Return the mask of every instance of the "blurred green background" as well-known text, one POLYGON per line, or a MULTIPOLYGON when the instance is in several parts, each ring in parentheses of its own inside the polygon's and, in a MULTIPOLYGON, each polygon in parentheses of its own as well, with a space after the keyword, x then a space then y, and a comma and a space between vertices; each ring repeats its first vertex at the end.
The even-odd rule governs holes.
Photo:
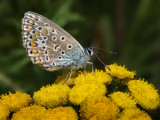
MULTIPOLYGON (((53 83, 56 78, 56 76, 63 73, 63 71, 52 72, 48 72, 33 64, 29 59, 25 50, 22 45, 21 22, 25 12, 32 11, 40 14, 52 20, 63 28, 79 41, 84 48, 92 46, 116 52, 117 55, 102 51, 98 55, 105 64, 111 64, 116 62, 120 65, 125 65, 130 70, 135 70, 137 74, 136 78, 144 78, 154 85, 156 89, 160 90, 160 24, 160 0, 0 0, 0 94, 10 91, 19 90, 32 94, 36 90, 38 90, 41 86, 53 83)), ((95 68, 104 69, 104 66, 95 58, 94 64, 95 68)))

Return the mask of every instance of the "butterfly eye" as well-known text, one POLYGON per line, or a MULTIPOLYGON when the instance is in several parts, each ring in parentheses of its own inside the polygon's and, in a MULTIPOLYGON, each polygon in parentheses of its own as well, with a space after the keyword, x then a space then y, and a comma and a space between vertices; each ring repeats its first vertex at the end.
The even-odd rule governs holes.
POLYGON ((88 54, 92 56, 93 54, 93 49, 92 51, 89 47, 87 50, 88 54))

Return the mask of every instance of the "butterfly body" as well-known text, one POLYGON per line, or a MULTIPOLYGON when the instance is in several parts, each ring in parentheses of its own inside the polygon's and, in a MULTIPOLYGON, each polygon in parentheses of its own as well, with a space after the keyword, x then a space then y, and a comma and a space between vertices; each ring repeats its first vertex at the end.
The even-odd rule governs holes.
POLYGON ((34 64, 36 64, 49 71, 53 71, 58 70, 64 68, 68 68, 72 70, 80 69, 81 68, 85 67, 88 63, 90 59, 94 52, 90 49, 85 49, 68 33, 56 24, 51 21, 48 19, 36 13, 32 12, 27 12, 24 17, 22 21, 22 24, 23 44, 27 51, 28 55, 33 63, 34 64))

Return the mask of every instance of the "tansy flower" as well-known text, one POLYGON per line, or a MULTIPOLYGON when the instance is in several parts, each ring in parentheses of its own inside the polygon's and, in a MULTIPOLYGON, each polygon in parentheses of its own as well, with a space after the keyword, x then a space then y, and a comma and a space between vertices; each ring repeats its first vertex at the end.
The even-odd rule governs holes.
POLYGON ((144 109, 149 110, 153 110, 157 108, 159 104, 160 98, 159 100, 159 96, 156 89, 155 89, 153 85, 149 84, 143 80, 139 79, 140 80, 133 80, 128 83, 128 87, 131 92, 131 94, 139 105, 141 105, 144 109))
POLYGON ((105 85, 104 85, 100 83, 90 83, 92 84, 88 84, 76 85, 72 88, 69 94, 69 98, 70 102, 71 102, 76 105, 78 105, 82 103, 86 98, 96 97, 99 96, 103 96, 105 95, 107 91, 105 85))
POLYGON ((13 94, 9 92, 9 95, 5 94, 7 95, 1 95, 0 103, 5 105, 9 107, 8 108, 11 112, 15 112, 19 110, 19 109, 24 107, 30 104, 31 102, 32 104, 32 98, 30 97, 31 96, 25 93, 23 93, 16 91, 17 92, 13 94))
POLYGON ((145 112, 140 110, 136 108, 131 108, 129 109, 124 109, 120 115, 120 118, 117 120, 152 120, 150 116, 146 113, 145 112))
POLYGON ((73 71, 69 83, 68 83, 69 75, 70 75, 70 72, 68 74, 64 74, 60 76, 57 76, 57 79, 55 80, 55 82, 54 82, 55 84, 63 84, 64 83, 64 84, 67 84, 67 85, 72 86, 74 85, 75 78, 78 76, 78 74, 80 74, 80 71, 77 72, 77 71, 73 71), (64 81, 66 82, 64 83, 64 81), (67 81, 66 78, 67 78, 67 81), (68 77, 67 77, 68 76, 68 77), (66 80, 66 81, 65 80, 66 80))
POLYGON ((95 73, 93 75, 93 72, 89 73, 85 73, 85 76, 84 73, 82 73, 77 77, 75 79, 75 85, 85 84, 90 83, 94 83, 92 82, 96 83, 109 84, 110 84, 112 80, 112 78, 107 74, 105 74, 107 73, 102 71, 104 70, 99 70, 95 69, 95 73))
POLYGON ((7 106, 2 104, 0 104, 0 120, 7 120, 8 118, 10 113, 7 106))
POLYGON ((42 120, 46 113, 47 113, 47 109, 45 109, 45 108, 38 105, 31 105, 31 106, 23 108, 19 111, 13 114, 12 119, 10 120, 42 120))
POLYGON ((128 71, 126 67, 125 69, 125 66, 119 66, 115 63, 113 64, 112 64, 108 66, 111 70, 108 70, 107 66, 106 68, 105 66, 106 73, 107 73, 113 77, 116 77, 121 80, 121 79, 125 80, 124 79, 128 81, 134 79, 135 74, 136 75, 135 71, 128 71))
POLYGON ((130 97, 129 93, 125 93, 118 91, 119 92, 114 92, 114 93, 109 95, 110 99, 119 107, 123 109, 128 108, 132 108, 136 107, 136 103, 135 100, 133 100, 131 96, 130 97))
POLYGON ((111 120, 115 119, 118 115, 119 114, 119 110, 117 106, 108 99, 107 97, 103 96, 104 97, 99 97, 91 99, 89 99, 84 102, 80 105, 80 116, 82 120, 111 120))
POLYGON ((34 93, 33 98, 36 104, 49 108, 51 107, 52 108, 62 105, 63 105, 67 104, 68 100, 68 96, 70 89, 67 85, 58 84, 54 84, 52 85, 48 85, 45 87, 43 86, 39 91, 35 92, 34 93))
POLYGON ((71 107, 57 107, 59 108, 49 109, 48 111, 45 115, 44 119, 42 120, 78 120, 78 116, 74 109, 71 107))

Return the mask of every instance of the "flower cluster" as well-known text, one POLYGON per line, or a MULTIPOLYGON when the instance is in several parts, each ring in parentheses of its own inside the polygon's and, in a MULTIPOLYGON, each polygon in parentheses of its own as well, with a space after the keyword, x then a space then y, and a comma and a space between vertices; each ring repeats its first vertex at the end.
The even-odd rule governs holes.
POLYGON ((58 107, 54 109, 49 109, 47 113, 46 112, 45 116, 43 120, 78 120, 78 116, 74 109, 71 107, 58 107))
POLYGON ((30 97, 31 96, 25 93, 23 93, 16 91, 16 93, 15 94, 9 93, 9 95, 5 94, 6 95, 1 95, 0 103, 6 105, 8 107, 9 111, 14 112, 15 112, 26 106, 27 106, 32 103, 32 98, 30 97))
POLYGON ((36 104, 43 106, 47 108, 54 108, 61 105, 66 105, 68 102, 68 96, 70 89, 67 85, 57 84, 59 85, 54 84, 52 85, 47 85, 46 87, 42 87, 39 91, 35 92, 33 96, 33 100, 34 100, 36 104))
POLYGON ((1 113, 0 116, 0 120, 7 120, 7 119, 9 116, 10 112, 7 106, 2 104, 0 104, 0 109, 1 113))
POLYGON ((88 84, 76 85, 72 88, 69 94, 69 98, 70 102, 76 105, 78 105, 82 103, 82 102, 88 98, 91 98, 99 96, 105 96, 105 95, 107 91, 105 85, 98 83, 97 84, 93 83, 92 84, 88 84))
POLYGON ((122 111, 118 120, 152 120, 150 116, 145 112, 140 110, 141 109, 135 108, 127 108, 129 109, 125 109, 122 111))
POLYGON ((135 108, 136 107, 136 103, 134 99, 128 94, 130 93, 125 93, 118 91, 119 92, 114 92, 114 93, 109 95, 110 99, 119 107, 123 109, 128 108, 135 108))
POLYGON ((137 103, 138 104, 142 107, 147 110, 152 110, 156 109, 160 102, 160 100, 159 95, 157 91, 154 87, 153 85, 149 84, 143 80, 139 79, 140 80, 133 80, 128 83, 128 87, 131 92, 131 94, 135 99, 137 103))
POLYGON ((106 67, 105 69, 107 73, 111 75, 113 77, 115 77, 119 79, 120 80, 127 80, 125 81, 133 80, 135 75, 136 75, 135 71, 128 71, 126 67, 125 69, 125 66, 119 66, 115 63, 113 64, 112 64, 108 66, 111 70, 110 70, 106 67))
POLYGON ((91 100, 91 98, 83 102, 80 107, 80 115, 82 119, 84 119, 91 120, 89 119, 96 120, 112 120, 116 118, 117 118, 117 117, 119 114, 119 108, 106 97, 104 96, 102 97, 92 98, 91 100))
POLYGON ((0 120, 8 120, 10 116, 12 120, 34 120, 32 119, 41 120, 76 120, 80 119, 85 120, 111 120, 115 119, 120 120, 152 120, 145 110, 154 110, 158 108, 160 101, 160 97, 155 87, 142 79, 134 80, 135 72, 129 71, 123 66, 119 66, 116 64, 109 65, 111 70, 106 69, 106 71, 96 69, 94 73, 90 72, 86 72, 84 73, 79 71, 77 72, 74 71, 68 86, 66 81, 66 83, 62 84, 66 78, 66 75, 58 76, 58 77, 54 84, 50 85, 44 86, 39 90, 34 92, 33 99, 28 94, 19 92, 12 93, 1 95, 0 104, 0 120), (114 84, 115 78, 118 80, 118 84, 121 82, 127 84, 121 84, 125 89, 122 91, 114 91, 120 86, 116 86, 116 89, 111 89, 112 84, 114 84), (137 107, 141 106, 142 111, 137 107), (78 110, 79 112, 79 118, 78 115, 78 110))

